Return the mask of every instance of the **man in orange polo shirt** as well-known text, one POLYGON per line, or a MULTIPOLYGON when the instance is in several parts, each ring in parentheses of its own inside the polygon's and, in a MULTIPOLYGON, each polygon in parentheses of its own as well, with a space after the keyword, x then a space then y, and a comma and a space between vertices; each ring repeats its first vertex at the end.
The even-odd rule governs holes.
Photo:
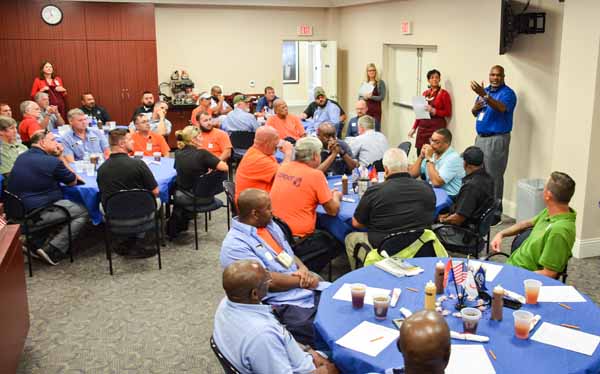
POLYGON ((200 112, 198 119, 198 125, 202 133, 202 149, 206 149, 221 160, 227 162, 231 156, 232 150, 232 145, 228 135, 225 131, 213 127, 212 119, 210 114, 206 112, 200 112))
POLYGON ((279 166, 274 156, 275 152, 279 146, 284 154, 284 162, 290 161, 292 157, 292 145, 288 142, 284 141, 280 141, 277 131, 270 127, 262 126, 257 129, 254 140, 253 146, 248 149, 237 168, 235 180, 236 188, 236 193, 235 200, 236 202, 241 192, 250 188, 254 188, 270 192, 274 178, 279 166))
POLYGON ((160 152, 163 157, 169 157, 170 148, 163 136, 157 134, 151 131, 148 117, 145 113, 136 114, 135 121, 136 132, 132 133, 132 138, 134 143, 133 148, 133 153, 143 151, 145 156, 153 156, 153 152, 160 152))
POLYGON ((295 160, 281 165, 275 177, 271 190, 272 205, 274 215, 284 220, 290 228, 294 236, 303 237, 311 234, 315 231, 316 223, 316 209, 319 204, 323 205, 327 215, 336 216, 339 210, 342 196, 341 192, 336 190, 330 191, 324 174, 317 169, 321 162, 321 153, 322 146, 321 141, 315 137, 304 137, 297 141, 295 147, 295 160))
POLYGON ((276 129, 279 135, 280 139, 286 139, 290 138, 295 141, 304 136, 305 136, 305 131, 303 126, 299 117, 288 113, 288 107, 286 103, 283 99, 276 99, 273 104, 275 113, 276 115, 269 117, 265 124, 276 129))
POLYGON ((28 144, 32 135, 38 131, 43 130, 38 120, 40 116, 41 110, 38 104, 33 101, 27 101, 21 102, 20 109, 23 116, 23 120, 19 123, 18 130, 20 136, 23 143, 28 144))
POLYGON ((202 112, 207 112, 211 117, 214 111, 210 108, 211 102, 211 95, 207 92, 205 92, 200 95, 199 100, 199 105, 192 111, 190 120, 194 126, 198 126, 198 115, 202 112))

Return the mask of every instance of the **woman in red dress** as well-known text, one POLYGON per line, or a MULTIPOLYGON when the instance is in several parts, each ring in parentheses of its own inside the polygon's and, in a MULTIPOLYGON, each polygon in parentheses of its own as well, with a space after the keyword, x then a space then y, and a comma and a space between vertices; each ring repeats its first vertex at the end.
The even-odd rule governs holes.
POLYGON ((427 77, 430 88, 422 93, 428 103, 426 108, 430 114, 431 119, 419 119, 415 120, 413 127, 408 134, 411 139, 417 131, 416 145, 417 154, 420 154, 421 147, 425 144, 429 144, 429 140, 434 131, 447 126, 446 117, 450 117, 452 113, 452 105, 450 96, 448 92, 440 87, 441 74, 438 70, 434 69, 427 72, 427 77))
POLYGON ((61 78, 55 75, 53 66, 49 61, 45 61, 41 64, 39 77, 35 78, 31 91, 31 97, 33 98, 37 92, 46 92, 49 96, 50 105, 56 105, 62 117, 66 119, 66 107, 65 98, 68 91, 63 87, 63 83, 61 78))

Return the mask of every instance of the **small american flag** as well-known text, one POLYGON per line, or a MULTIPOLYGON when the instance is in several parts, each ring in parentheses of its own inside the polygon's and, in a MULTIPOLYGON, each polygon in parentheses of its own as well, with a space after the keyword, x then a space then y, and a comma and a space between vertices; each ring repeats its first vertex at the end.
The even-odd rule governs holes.
POLYGON ((463 284, 463 283, 466 279, 467 275, 465 270, 465 266, 463 262, 453 262, 452 267, 453 278, 456 284, 459 285, 463 284))

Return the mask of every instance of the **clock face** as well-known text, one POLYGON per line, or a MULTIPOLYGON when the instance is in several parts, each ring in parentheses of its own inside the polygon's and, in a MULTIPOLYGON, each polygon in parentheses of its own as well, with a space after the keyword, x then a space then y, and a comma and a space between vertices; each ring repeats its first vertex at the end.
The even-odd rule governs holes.
POLYGON ((55 25, 59 24, 62 20, 63 16, 62 10, 54 5, 47 5, 42 8, 41 15, 43 21, 49 25, 55 25))

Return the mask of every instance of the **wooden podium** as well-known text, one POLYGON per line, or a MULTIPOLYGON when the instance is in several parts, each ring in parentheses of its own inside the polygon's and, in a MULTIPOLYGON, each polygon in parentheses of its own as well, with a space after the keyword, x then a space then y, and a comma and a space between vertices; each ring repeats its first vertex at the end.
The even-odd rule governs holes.
POLYGON ((24 266, 24 259, 21 243, 19 239, 20 233, 19 225, 6 225, 0 232, 0 372, 5 373, 15 373, 17 369, 21 353, 22 353, 30 324, 26 280, 24 266))

